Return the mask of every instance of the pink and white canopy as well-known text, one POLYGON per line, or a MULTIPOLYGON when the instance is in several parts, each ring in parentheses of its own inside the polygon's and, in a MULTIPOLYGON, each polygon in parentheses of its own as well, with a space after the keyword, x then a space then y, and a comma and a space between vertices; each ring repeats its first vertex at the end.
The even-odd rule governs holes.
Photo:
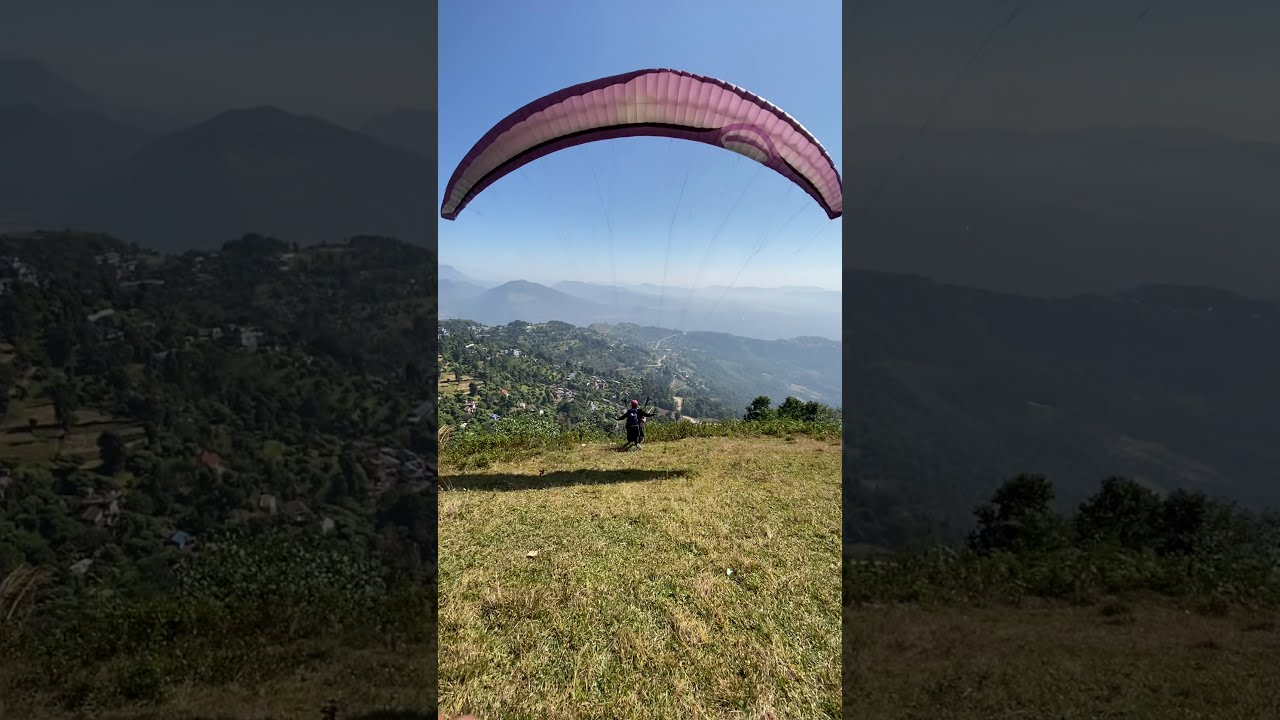
POLYGON ((832 220, 842 215, 842 185, 840 175, 825 149, 798 121, 764 99, 724 81, 672 69, 646 69, 586 82, 553 93, 520 108, 488 131, 462 159, 446 187, 440 215, 452 221, 477 194, 505 175, 538 158, 569 147, 617 137, 654 136, 692 140, 726 148, 757 161, 788 178, 815 199, 832 220))

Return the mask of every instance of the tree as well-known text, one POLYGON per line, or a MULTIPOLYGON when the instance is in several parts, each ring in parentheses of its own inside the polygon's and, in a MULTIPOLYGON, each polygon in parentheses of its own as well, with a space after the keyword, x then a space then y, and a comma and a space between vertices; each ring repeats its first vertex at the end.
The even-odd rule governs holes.
POLYGON ((1060 545, 1064 539, 1062 520, 1051 509, 1054 491, 1051 483, 1043 475, 1021 474, 1004 483, 994 494, 991 500, 975 509, 978 527, 970 536, 969 545, 979 552, 1005 551, 1012 552, 1044 550, 1060 545))
POLYGON ((26 559, 25 553, 17 547, 7 542, 0 542, 0 581, 7 577, 11 572, 22 565, 26 559))
POLYGON ((1161 507, 1161 499, 1154 491, 1132 480, 1119 477, 1111 477, 1104 481, 1099 492, 1080 505, 1074 518, 1077 537, 1088 543, 1114 543, 1133 550, 1151 547, 1157 534, 1157 524, 1161 507))
POLYGON ((100 471, 107 475, 113 475, 118 472, 124 467, 127 460, 127 449, 121 437, 116 433, 109 431, 104 431, 98 436, 97 441, 101 463, 100 471))
POLYGON ((811 422, 834 422, 840 419, 839 413, 835 410, 820 403, 815 401, 811 401, 804 404, 801 413, 802 418, 806 421, 811 422))
POLYGON ((11 363, 0 363, 0 421, 4 420, 7 414, 13 389, 17 383, 17 375, 11 363))
POLYGON ((748 405, 746 414, 744 416, 744 421, 760 421, 773 419, 775 415, 770 398, 766 396, 758 396, 748 405))
POLYGON ((77 407, 77 401, 76 392, 67 383, 60 383, 52 388, 51 394, 57 423, 66 434, 75 426, 77 419, 74 411, 77 407))
POLYGON ((368 476, 361 464, 355 460, 355 448, 349 445, 344 448, 338 459, 341 472, 334 478, 335 482, 331 489, 331 502, 336 502, 345 498, 362 499, 366 493, 369 483, 368 476))
POLYGON ((222 247, 223 255, 254 260, 259 260, 271 257, 289 251, 289 244, 279 239, 254 233, 247 233, 240 238, 225 242, 222 247))
POLYGON ((806 420, 805 413, 806 408, 804 403, 794 397, 787 397, 782 404, 778 406, 777 411, 778 418, 793 420, 806 420))
POLYGON ((55 368, 63 368, 70 361, 74 347, 74 341, 71 333, 59 324, 45 329, 44 348, 49 358, 51 366, 55 368))
POLYGON ((1156 525, 1159 538, 1158 551, 1164 554, 1179 555, 1190 555, 1195 551, 1210 514, 1210 500, 1202 493, 1194 493, 1183 490, 1176 490, 1168 495, 1162 502, 1157 515, 1156 525))

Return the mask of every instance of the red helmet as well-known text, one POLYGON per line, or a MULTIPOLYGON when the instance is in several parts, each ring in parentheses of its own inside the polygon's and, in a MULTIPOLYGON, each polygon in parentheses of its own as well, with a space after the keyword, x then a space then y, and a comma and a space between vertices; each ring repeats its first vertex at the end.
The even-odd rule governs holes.
POLYGON ((638 400, 633 399, 631 402, 631 404, 633 407, 638 406, 638 400))

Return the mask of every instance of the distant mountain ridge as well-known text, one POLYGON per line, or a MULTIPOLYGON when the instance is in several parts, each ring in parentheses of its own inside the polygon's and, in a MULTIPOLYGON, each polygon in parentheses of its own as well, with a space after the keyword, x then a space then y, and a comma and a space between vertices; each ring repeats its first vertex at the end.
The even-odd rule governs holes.
MULTIPOLYGON (((917 272, 948 282, 1038 296, 1117 291, 1139 284, 1197 282, 1279 300, 1280 212, 1271 188, 1280 187, 1280 144, 1240 140, 1192 129, 1102 126, 1072 132, 1030 133, 998 129, 916 131, 902 127, 862 127, 850 139, 861 170, 848 178, 846 192, 857 205, 887 177, 894 177, 860 222, 857 255, 846 261, 864 269, 917 272), (912 148, 899 167, 897 157, 912 148)), ((77 167, 69 184, 64 171, 37 172, 20 188, 0 199, 0 225, 17 230, 47 226, 109 231, 166 250, 209 246, 247 232, 268 232, 303 244, 363 233, 388 234, 419 242, 433 235, 435 171, 430 165, 436 112, 405 107, 370 119, 357 132, 329 123, 331 134, 316 132, 314 119, 283 113, 295 120, 282 124, 249 109, 263 127, 241 134, 229 133, 218 154, 195 150, 203 123, 160 135, 128 162, 94 161, 94 167, 77 167), (269 145, 252 140, 265 133, 275 138, 269 145)), ((0 58, 0 105, 26 104, 54 114, 71 110, 98 115, 106 123, 140 126, 141 111, 121 110, 36 62, 0 58)), ((758 317, 756 330, 732 317, 734 333, 781 337, 784 327, 796 326, 795 334, 838 335, 838 316, 817 319, 807 312, 758 317)), ((665 297, 660 308, 654 300, 629 301, 628 313, 642 305, 649 316, 615 314, 621 319, 666 325, 665 297)), ((727 312, 699 295, 680 313, 715 321, 727 312)), ((72 124, 64 136, 67 146, 94 146, 96 130, 72 124)), ((627 288, 638 297, 663 291, 650 285, 627 288)), ((61 154, 51 150, 45 164, 59 168, 61 154)))
POLYGON ((373 118, 358 128, 361 132, 389 144, 412 152, 425 159, 434 156, 436 152, 438 117, 436 112, 415 108, 401 108, 373 118))
POLYGON ((0 105, 0 155, 5 161, 0 164, 0 215, 10 217, 14 227, 1 229, 27 229, 45 223, 53 224, 66 219, 65 209, 67 197, 92 192, 96 184, 105 181, 101 175, 106 167, 122 162, 153 138, 145 131, 87 110, 71 108, 50 109, 34 105, 0 105))
MULTIPOLYGON (((0 148, 7 161, 0 173, 0 229, 8 231, 70 226, 105 232, 164 251, 210 248, 253 231, 304 244, 339 240, 359 234, 380 234, 420 243, 432 236, 434 214, 422 204, 434 187, 434 168, 421 156, 393 142, 357 132, 328 121, 291 113, 269 106, 230 110, 178 130, 157 134, 139 127, 129 118, 147 113, 122 109, 79 88, 40 63, 0 57, 0 148)), ((397 115, 401 127, 406 127, 407 116, 397 115)), ((434 129, 424 131, 434 141, 434 129)))
POLYGON ((304 244, 339 240, 358 234, 380 234, 420 243, 430 236, 430 215, 422 210, 422 198, 432 184, 431 168, 420 158, 323 120, 299 116, 269 107, 225 112, 201 124, 151 142, 129 158, 104 170, 98 191, 81 199, 68 214, 79 225, 101 229, 161 250, 215 247, 250 230, 304 244))
MULTIPOLYGON (((607 311, 605 307, 536 283, 520 280, 515 280, 486 290, 463 303, 460 317, 490 325, 503 325, 516 320, 533 323, 551 321, 559 321, 581 326, 588 325, 607 311)), ((446 305, 442 299, 441 312, 443 318, 446 305)))
POLYGON ((101 112, 106 108, 103 100, 58 74, 44 64, 29 59, 0 55, 0 105, 29 105, 52 110, 93 110, 101 112))
POLYGON ((496 288, 482 295, 476 292, 478 284, 452 269, 440 276, 440 313, 443 318, 471 319, 490 324, 503 324, 517 320, 529 322, 557 320, 580 326, 602 323, 630 323, 689 331, 723 332, 744 337, 772 340, 807 335, 835 340, 840 334, 840 292, 797 290, 786 288, 745 288, 731 290, 717 307, 716 301, 722 293, 707 287, 690 302, 687 290, 665 294, 632 287, 617 287, 577 281, 557 282, 553 287, 521 280, 518 285, 498 292, 496 288), (517 290, 528 300, 521 301, 499 297, 517 290))
MULTIPOLYGON (((1280 503, 1280 449, 1269 438, 1280 437, 1280 376, 1272 370, 1280 363, 1280 305, 1207 288, 1151 285, 1116 294, 1047 299, 1006 294, 869 271, 846 271, 845 416, 851 447, 874 445, 881 454, 896 445, 913 466, 895 466, 893 475, 913 478, 912 486, 937 507, 966 508, 1005 477, 1021 472, 1043 472, 1055 481, 1068 505, 1108 474, 1128 475, 1153 486, 1198 488, 1254 505, 1280 503)), ((863 476, 876 475, 858 454, 863 476)))
POLYGON ((466 283, 486 288, 493 285, 477 279, 470 275, 459 270, 451 265, 441 263, 438 267, 440 279, 466 283))

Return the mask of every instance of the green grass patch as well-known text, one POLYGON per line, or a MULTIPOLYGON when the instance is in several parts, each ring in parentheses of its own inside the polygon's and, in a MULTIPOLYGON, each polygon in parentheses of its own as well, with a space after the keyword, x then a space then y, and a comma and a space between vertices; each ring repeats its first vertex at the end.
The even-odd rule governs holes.
POLYGON ((807 437, 788 444, 771 438, 707 437, 646 445, 643 452, 623 454, 606 445, 574 446, 480 470, 443 466, 440 501, 440 708, 447 713, 473 712, 482 717, 602 717, 619 718, 723 717, 836 718, 839 712, 839 547, 840 453, 837 445, 807 437))
POLYGON ((1018 602, 1031 598, 1062 600, 1083 604, 1099 603, 1109 596, 1130 593, 1151 593, 1182 601, 1188 608, 1202 607, 1207 615, 1224 606, 1280 607, 1280 574, 1250 559, 1202 558, 1113 549, 1068 547, 1057 550, 1024 554, 1006 553, 982 554, 967 550, 954 551, 942 549, 906 554, 883 560, 846 559, 844 570, 845 603, 903 603, 933 605, 950 605, 1018 602))
MULTIPOLYGON (((584 426, 568 428, 545 416, 517 415, 490 424, 459 430, 450 435, 440 448, 441 463, 464 470, 486 468, 496 463, 512 462, 551 450, 562 450, 582 445, 625 441, 625 432, 621 426, 610 432, 584 426)), ((774 420, 761 421, 679 422, 649 422, 646 431, 646 444, 675 442, 689 439, 738 438, 782 438, 792 442, 799 437, 827 442, 840 441, 842 427, 837 423, 774 420)))
POLYGON ((18 625, 7 625, 1 638, 7 662, 0 663, 0 689, 12 709, 27 708, 32 716, 47 710, 126 709, 163 704, 196 688, 207 695, 230 686, 259 686, 307 669, 331 667, 343 652, 429 646, 431 642, 433 599, 429 588, 409 585, 389 586, 375 564, 343 550, 326 548, 321 538, 291 533, 275 533, 264 536, 231 538, 186 557, 178 571, 178 584, 167 591, 125 596, 67 580, 18 625))

